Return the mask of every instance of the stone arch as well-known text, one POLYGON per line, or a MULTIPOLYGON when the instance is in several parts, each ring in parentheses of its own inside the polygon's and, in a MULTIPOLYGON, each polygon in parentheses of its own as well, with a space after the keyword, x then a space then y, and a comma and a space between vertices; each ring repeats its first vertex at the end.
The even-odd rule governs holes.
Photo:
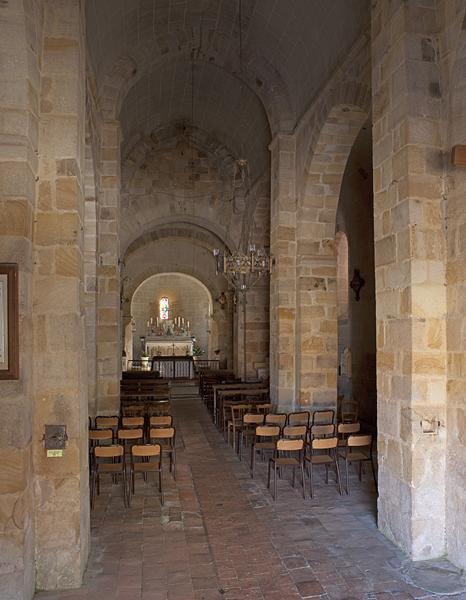
MULTIPOLYGON (((297 225, 297 323, 296 338, 297 342, 296 381, 300 404, 305 405, 336 407, 337 395, 337 368, 338 362, 337 345, 337 307, 335 237, 336 213, 343 176, 351 149, 362 126, 367 119, 368 113, 359 105, 345 104, 336 104, 329 110, 316 138, 308 143, 307 147, 313 149, 303 174, 304 182, 299 198, 297 225)), ((331 93, 331 98, 360 96, 365 87, 347 84, 331 93)))
MULTIPOLYGON (((99 104, 106 119, 114 120, 118 118, 124 99, 134 85, 148 73, 161 64, 184 55, 189 61, 192 49, 192 41, 191 32, 178 30, 172 34, 176 36, 167 47, 158 40, 142 44, 134 51, 132 56, 120 56, 104 75, 99 98, 99 104)), ((279 131, 291 131, 296 121, 296 116, 289 89, 283 78, 277 70, 265 57, 251 51, 245 69, 245 85, 258 96, 265 109, 273 135, 279 131)), ((231 63, 231 55, 237 57, 239 53, 238 41, 232 44, 230 40, 226 49, 213 44, 205 50, 198 51, 196 60, 210 64, 214 64, 236 76, 240 69, 234 69, 231 63)), ((214 30, 206 30, 206 38, 216 38, 214 30)))

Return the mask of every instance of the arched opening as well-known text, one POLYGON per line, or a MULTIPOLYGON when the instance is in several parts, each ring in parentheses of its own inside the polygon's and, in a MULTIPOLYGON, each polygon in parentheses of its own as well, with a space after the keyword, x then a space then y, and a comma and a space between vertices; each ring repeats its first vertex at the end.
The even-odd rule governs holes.
POLYGON ((167 272, 150 276, 137 287, 131 299, 131 327, 127 334, 132 336, 131 342, 126 338, 125 345, 131 345, 133 358, 137 360, 144 356, 151 358, 157 355, 161 356, 190 354, 194 350, 194 355, 212 360, 214 351, 218 345, 218 336, 216 340, 212 330, 213 308, 212 294, 203 283, 194 277, 183 273, 167 272), (193 339, 193 349, 189 341, 189 338, 193 339))

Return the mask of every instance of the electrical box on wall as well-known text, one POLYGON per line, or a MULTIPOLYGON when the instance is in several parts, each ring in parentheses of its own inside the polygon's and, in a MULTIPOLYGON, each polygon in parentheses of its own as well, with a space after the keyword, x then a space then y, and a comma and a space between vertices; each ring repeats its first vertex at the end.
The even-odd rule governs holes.
POLYGON ((45 448, 47 453, 47 457, 62 457, 64 449, 66 448, 66 442, 68 438, 65 425, 45 425, 43 439, 45 448))

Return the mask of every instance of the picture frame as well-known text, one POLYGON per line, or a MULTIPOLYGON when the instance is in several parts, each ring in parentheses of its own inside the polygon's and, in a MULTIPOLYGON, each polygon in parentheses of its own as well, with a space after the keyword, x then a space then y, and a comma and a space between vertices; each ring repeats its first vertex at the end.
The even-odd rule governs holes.
POLYGON ((18 284, 18 265, 10 263, 0 263, 0 380, 14 380, 19 378, 19 307, 18 284))

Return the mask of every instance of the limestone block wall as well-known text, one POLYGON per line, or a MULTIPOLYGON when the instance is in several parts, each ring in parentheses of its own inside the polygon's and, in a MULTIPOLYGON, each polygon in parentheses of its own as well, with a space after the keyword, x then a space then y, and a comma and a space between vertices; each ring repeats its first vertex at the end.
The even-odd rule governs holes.
POLYGON ((168 297, 174 316, 183 316, 185 320, 190 322, 191 333, 196 336, 196 343, 204 352, 203 358, 215 358, 212 352, 218 346, 212 347, 211 325, 212 299, 209 292, 201 283, 189 276, 173 273, 162 275, 155 275, 146 280, 134 293, 131 304, 131 315, 135 323, 135 330, 133 334, 133 358, 139 358, 141 351, 140 336, 147 336, 147 329, 146 325, 151 316, 155 319, 159 314, 158 300, 164 296, 168 297))
POLYGON ((439 20, 435 4, 379 1, 373 4, 372 15, 374 213, 377 320, 377 364, 379 487, 378 514, 379 528, 414 558, 421 559, 440 555, 445 552, 446 362, 446 291, 445 282, 446 252, 444 218, 445 204, 442 192, 442 96, 437 48, 439 20), (422 434, 420 423, 422 417, 431 415, 439 419, 443 425, 437 435, 422 434))
POLYGON ((39 194, 34 226, 33 326, 34 342, 34 424, 33 435, 35 502, 35 556, 36 584, 39 589, 67 588, 80 585, 89 549, 89 511, 87 421, 88 416, 84 308, 84 205, 85 51, 82 4, 78 0, 44 1, 44 34, 42 56, 39 147, 39 194), (43 446, 44 424, 66 424, 68 440, 64 457, 60 459, 47 459, 43 446))
POLYGON ((447 151, 445 155, 445 193, 447 198, 446 219, 447 243, 447 271, 446 275, 447 289, 447 391, 448 395, 447 416, 446 529, 448 557, 457 565, 466 569, 466 525, 463 517, 466 511, 466 486, 464 460, 466 452, 466 393, 465 346, 466 307, 465 303, 466 261, 466 213, 464 200, 466 191, 466 169, 451 165, 449 149, 456 144, 466 144, 466 82, 464 67, 466 59, 466 36, 464 28, 465 8, 464 2, 452 0, 444 2, 442 7, 443 31, 440 39, 442 51, 442 89, 445 100, 447 151))
POLYGON ((32 451, 33 435, 33 384, 32 289, 33 263, 32 231, 36 198, 36 190, 40 80, 40 59, 42 47, 42 10, 39 2, 31 2, 28 7, 21 0, 14 0, 0 7, 0 142, 0 262, 17 263, 19 267, 19 336, 20 352, 19 379, 14 381, 0 380, 0 460, 2 465, 0 479, 0 595, 6 600, 28 600, 33 596, 35 585, 34 552, 35 542, 34 493, 32 451))

